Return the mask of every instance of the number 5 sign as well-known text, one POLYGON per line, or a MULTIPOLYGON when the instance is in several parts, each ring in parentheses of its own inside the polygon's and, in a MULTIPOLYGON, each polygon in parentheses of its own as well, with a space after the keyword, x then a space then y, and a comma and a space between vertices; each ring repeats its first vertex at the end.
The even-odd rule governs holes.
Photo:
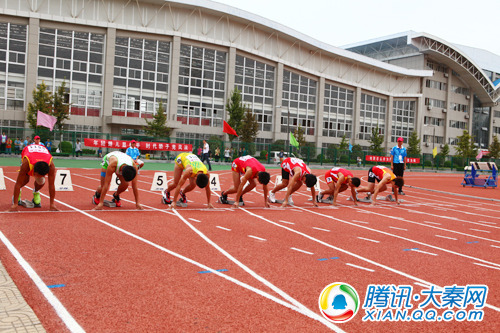
POLYGON ((164 191, 167 187, 167 177, 165 172, 155 172, 155 173, 151 187, 150 191, 164 191))
POLYGON ((72 181, 70 171, 68 170, 62 170, 58 169, 56 173, 55 181, 54 183, 56 192, 57 191, 73 191, 72 181))

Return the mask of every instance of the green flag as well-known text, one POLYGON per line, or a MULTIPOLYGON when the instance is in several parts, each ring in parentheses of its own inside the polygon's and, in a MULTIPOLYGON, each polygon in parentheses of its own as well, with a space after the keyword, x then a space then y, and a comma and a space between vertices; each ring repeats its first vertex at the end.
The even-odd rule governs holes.
POLYGON ((299 144, 291 132, 290 133, 290 144, 295 147, 298 148, 299 146, 299 144))

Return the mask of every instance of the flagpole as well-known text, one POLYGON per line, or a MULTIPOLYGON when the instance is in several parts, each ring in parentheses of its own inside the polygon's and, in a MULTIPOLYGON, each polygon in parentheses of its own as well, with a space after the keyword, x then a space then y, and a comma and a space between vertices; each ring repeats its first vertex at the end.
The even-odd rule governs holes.
POLYGON ((289 153, 290 147, 289 138, 290 140, 290 105, 289 107, 290 101, 288 101, 287 114, 287 139, 286 143, 287 145, 285 150, 289 153))

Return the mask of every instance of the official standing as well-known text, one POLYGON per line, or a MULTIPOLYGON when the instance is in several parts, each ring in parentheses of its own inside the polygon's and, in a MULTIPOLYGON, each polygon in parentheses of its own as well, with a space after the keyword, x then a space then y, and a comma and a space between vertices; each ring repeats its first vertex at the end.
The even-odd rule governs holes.
MULTIPOLYGON (((401 136, 397 140, 397 146, 394 146, 391 151, 392 158, 391 161, 391 168, 394 174, 398 177, 404 177, 404 172, 406 168, 407 154, 407 149, 403 145, 404 140, 401 136)), ((399 188, 399 194, 404 195, 401 185, 399 188)))

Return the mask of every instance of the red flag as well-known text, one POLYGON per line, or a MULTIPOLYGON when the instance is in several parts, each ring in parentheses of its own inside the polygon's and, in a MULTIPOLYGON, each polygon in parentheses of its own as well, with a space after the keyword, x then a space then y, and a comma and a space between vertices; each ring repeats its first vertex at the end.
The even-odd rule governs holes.
POLYGON ((229 134, 233 135, 238 136, 235 130, 224 120, 223 123, 223 132, 229 134))
POLYGON ((37 113, 37 126, 43 126, 49 128, 51 132, 52 131, 55 124, 56 124, 57 120, 57 118, 42 112, 38 110, 37 113))

